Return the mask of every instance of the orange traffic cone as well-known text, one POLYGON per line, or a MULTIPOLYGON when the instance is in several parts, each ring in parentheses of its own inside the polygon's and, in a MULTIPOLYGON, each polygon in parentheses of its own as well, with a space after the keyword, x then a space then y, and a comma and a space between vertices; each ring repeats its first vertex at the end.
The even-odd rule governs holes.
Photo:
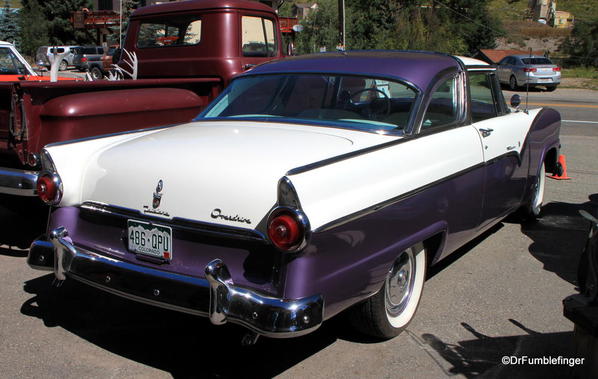
POLYGON ((561 154, 558 159, 558 163, 562 168, 562 174, 560 175, 559 176, 558 171, 555 175, 547 176, 550 178, 560 180, 570 180, 571 178, 567 176, 566 156, 561 154))

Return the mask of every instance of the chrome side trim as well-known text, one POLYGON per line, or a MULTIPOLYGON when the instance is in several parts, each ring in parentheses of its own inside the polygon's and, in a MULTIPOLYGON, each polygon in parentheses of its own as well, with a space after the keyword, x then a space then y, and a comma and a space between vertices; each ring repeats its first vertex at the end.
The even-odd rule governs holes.
MULTIPOLYGON (((259 334, 275 338, 285 338, 299 336, 311 332, 319 327, 323 321, 324 301, 320 294, 300 299, 283 299, 262 295, 249 289, 235 286, 227 267, 220 259, 213 260, 204 269, 206 278, 188 276, 127 262, 78 248, 73 244, 65 227, 58 227, 50 233, 51 249, 46 241, 38 240, 34 244, 41 253, 52 249, 54 254, 54 275, 59 282, 70 278, 121 297, 164 308, 201 316, 208 316, 216 326, 229 322, 239 324, 259 334)), ((47 265, 40 267, 33 268, 45 269, 47 265)))
POLYGON ((267 239, 265 235, 256 230, 240 228, 205 222, 176 217, 169 219, 162 218, 145 214, 138 210, 123 207, 104 204, 96 202, 84 202, 80 207, 81 211, 86 211, 91 213, 125 219, 132 218, 143 220, 154 221, 161 224, 189 232, 224 238, 238 239, 266 243, 267 239))
POLYGON ((0 194, 5 194, 21 196, 36 196, 36 190, 37 180, 39 173, 35 171, 29 171, 0 167, 0 194))

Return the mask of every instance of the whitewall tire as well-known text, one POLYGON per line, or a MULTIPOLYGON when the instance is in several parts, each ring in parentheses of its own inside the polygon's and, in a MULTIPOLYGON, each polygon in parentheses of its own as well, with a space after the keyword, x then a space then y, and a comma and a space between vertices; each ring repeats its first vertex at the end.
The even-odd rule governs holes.
POLYGON ((355 328, 364 333, 373 337, 386 339, 394 337, 402 332, 414 317, 422 294, 426 272, 426 253, 422 244, 418 244, 400 253, 388 271, 384 284, 380 291, 355 307, 351 316, 351 321, 355 328))

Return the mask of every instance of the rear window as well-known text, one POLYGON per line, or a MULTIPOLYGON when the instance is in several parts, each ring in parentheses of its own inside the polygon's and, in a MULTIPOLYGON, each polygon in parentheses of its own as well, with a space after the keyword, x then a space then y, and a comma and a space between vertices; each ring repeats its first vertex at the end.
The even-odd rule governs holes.
POLYGON ((522 58, 523 63, 526 64, 538 65, 541 64, 552 64, 552 62, 547 58, 522 58))
POLYGON ((253 16, 242 16, 242 48, 243 56, 248 57, 271 57, 276 56, 278 49, 276 44, 274 24, 272 20, 253 16))
POLYGON ((417 93, 405 83, 371 77, 328 74, 299 74, 279 74, 242 77, 234 80, 224 93, 199 118, 204 119, 217 118, 255 120, 270 120, 277 119, 284 122, 317 124, 322 123, 350 129, 380 133, 401 132, 408 124, 417 93))
POLYGON ((151 20, 143 21, 140 26, 137 38, 137 48, 144 48, 171 47, 178 46, 188 46, 200 44, 201 39, 201 33, 202 21, 196 16, 169 16, 168 19, 151 20))

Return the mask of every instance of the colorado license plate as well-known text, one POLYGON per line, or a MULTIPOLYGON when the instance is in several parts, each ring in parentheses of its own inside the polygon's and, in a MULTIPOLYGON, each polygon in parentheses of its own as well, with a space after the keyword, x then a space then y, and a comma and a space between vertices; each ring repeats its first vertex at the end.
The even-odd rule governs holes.
POLYGON ((131 252, 169 261, 172 259, 172 228, 151 223, 133 220, 127 220, 128 238, 128 247, 131 252))

